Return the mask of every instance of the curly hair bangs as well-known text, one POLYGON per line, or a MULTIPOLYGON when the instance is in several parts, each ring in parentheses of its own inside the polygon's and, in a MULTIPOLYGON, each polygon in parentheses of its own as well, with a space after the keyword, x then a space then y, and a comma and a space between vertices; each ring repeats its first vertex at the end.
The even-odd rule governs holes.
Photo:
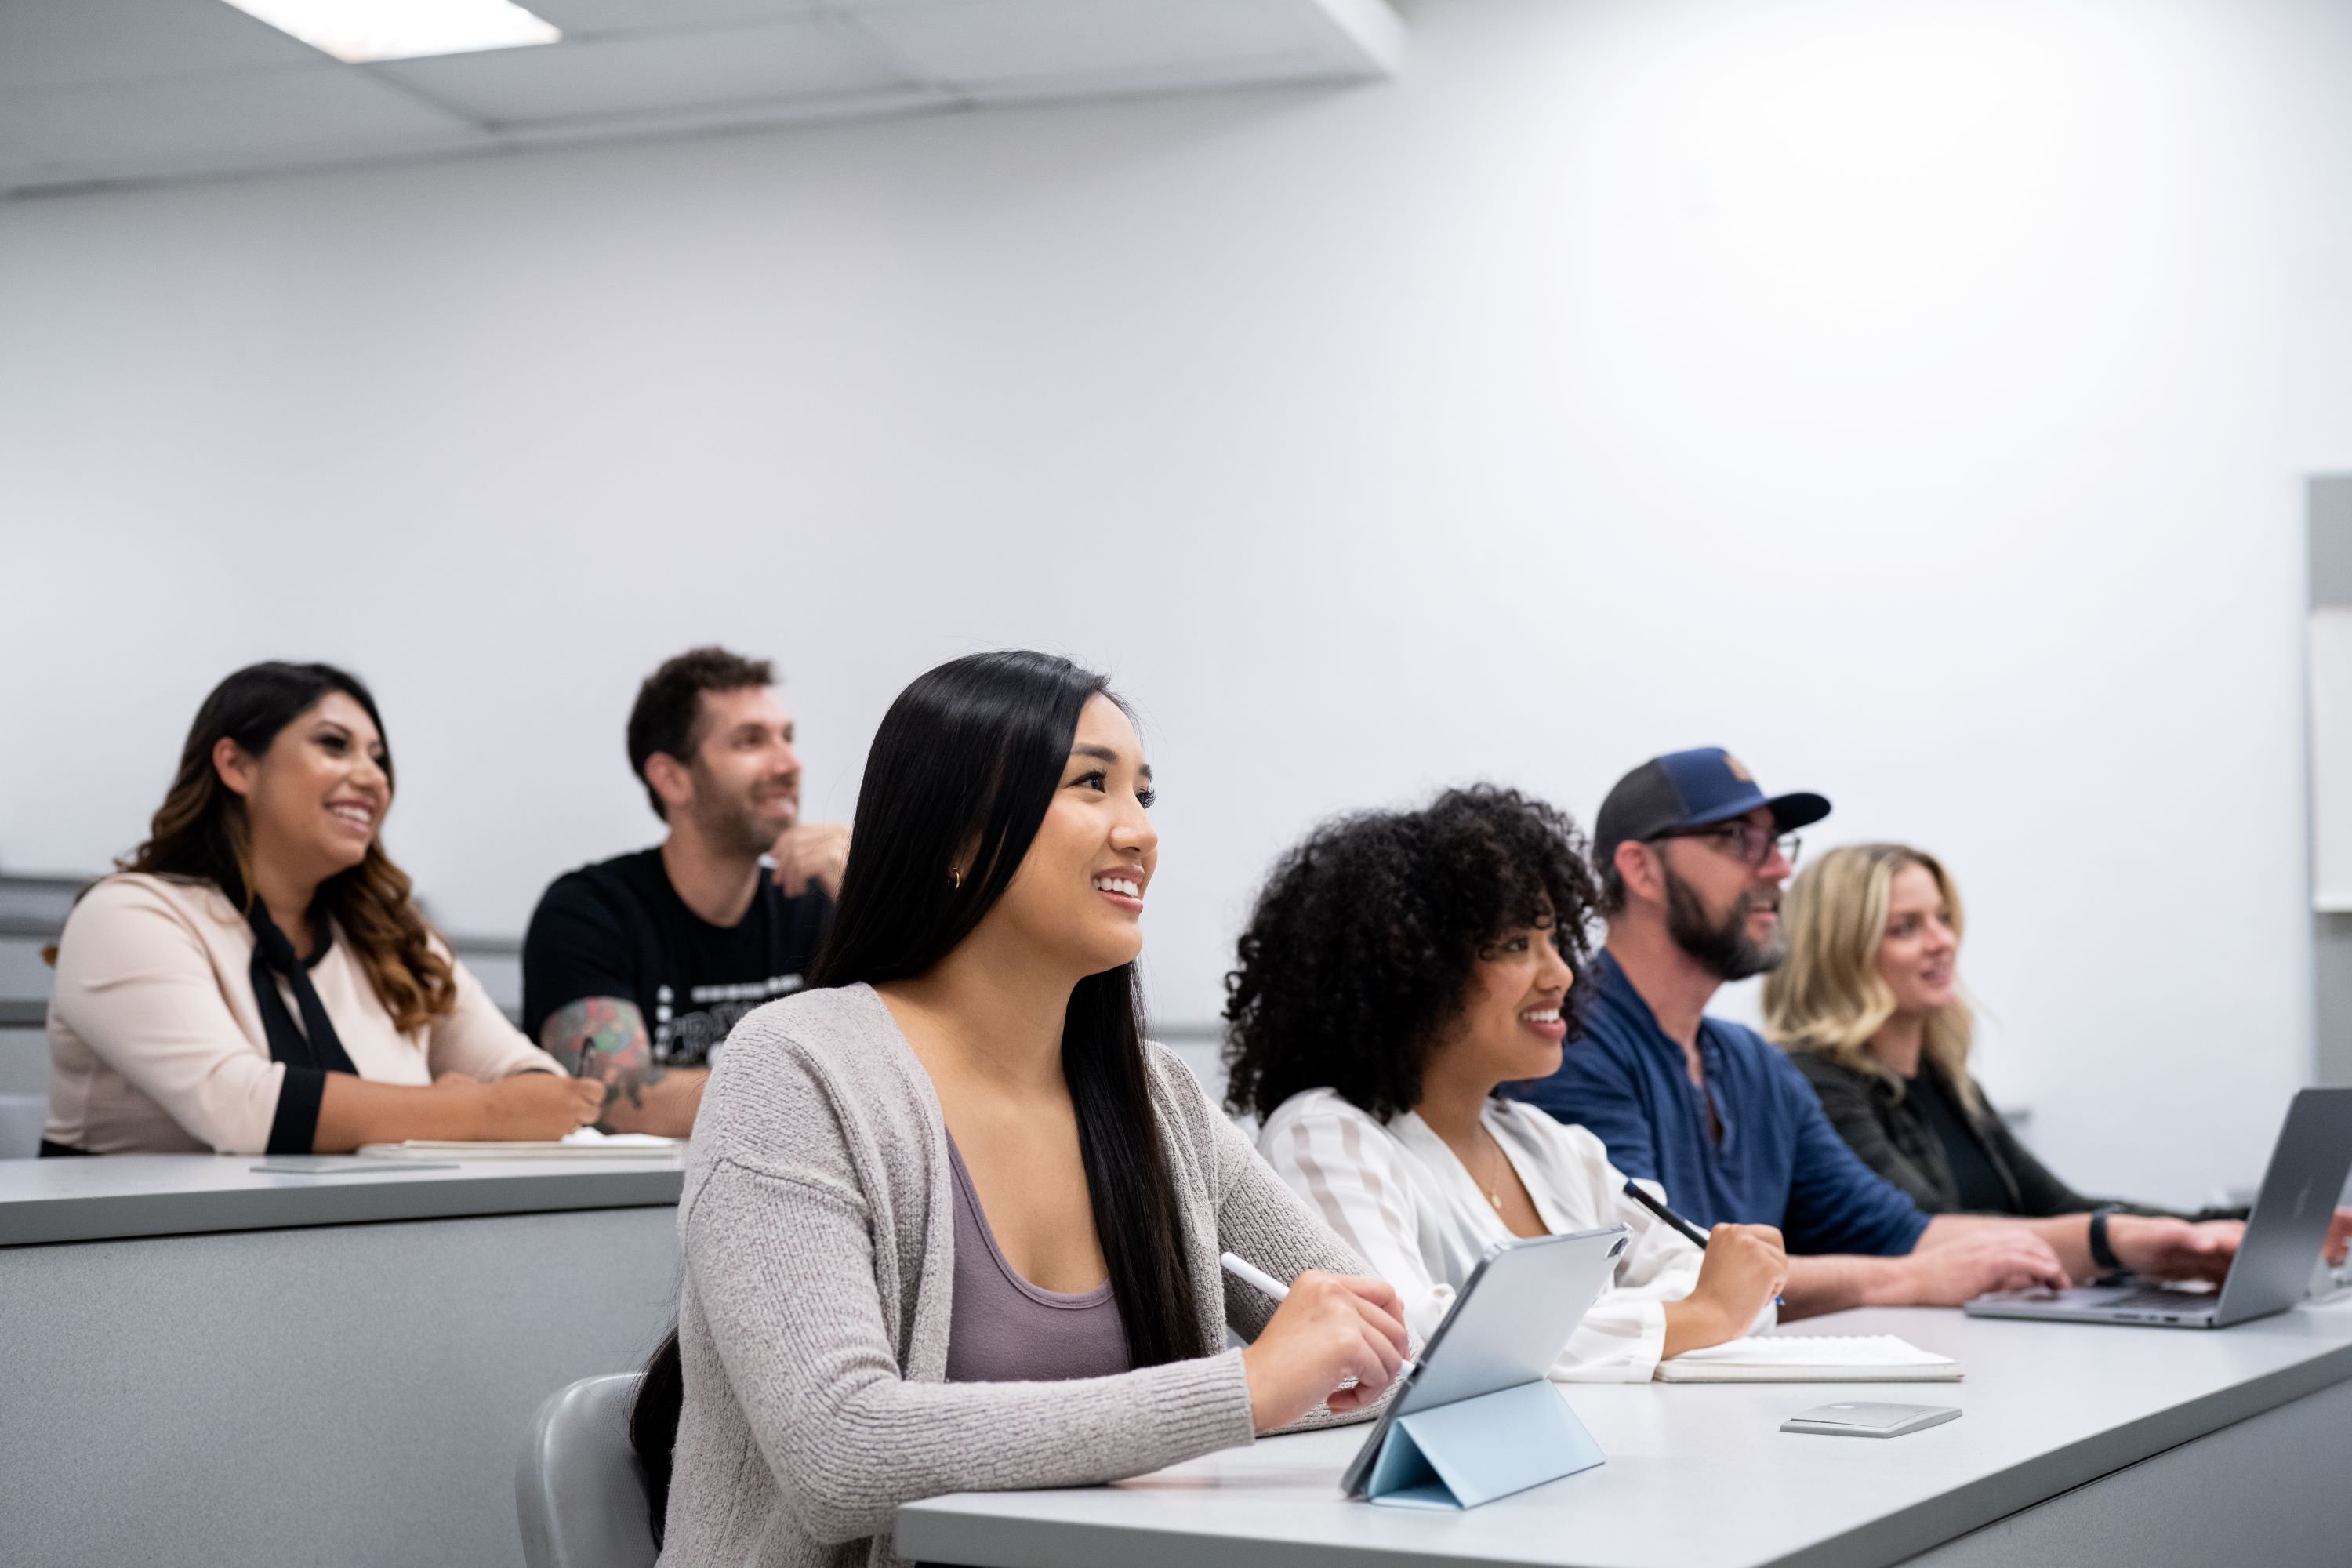
POLYGON ((1481 949, 1549 915, 1555 943, 1576 978, 1563 1008, 1572 1040, 1579 1032, 1591 957, 1590 936, 1599 896, 1582 835, 1559 809, 1509 789, 1482 784, 1447 791, 1418 812, 1365 812, 1324 823, 1277 862, 1238 942, 1238 967, 1226 974, 1225 1039, 1229 1110, 1265 1117, 1293 1094, 1327 1086, 1384 1122, 1418 1103, 1428 1053, 1461 1009, 1481 949))

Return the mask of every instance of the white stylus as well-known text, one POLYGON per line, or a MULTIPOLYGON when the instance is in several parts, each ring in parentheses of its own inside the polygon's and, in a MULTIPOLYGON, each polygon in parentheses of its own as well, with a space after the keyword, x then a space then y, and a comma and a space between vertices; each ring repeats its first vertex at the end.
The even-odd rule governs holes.
MULTIPOLYGON (((1235 1254, 1227 1251, 1221 1254, 1220 1262, 1225 1271, 1278 1302, 1286 1300, 1289 1293, 1289 1288, 1235 1254)), ((1408 1358, 1400 1364, 1396 1381, 1401 1382, 1413 1372, 1416 1363, 1408 1358)))
POLYGON ((1276 1302, 1286 1300, 1289 1292, 1289 1288, 1229 1250, 1221 1255, 1221 1264, 1229 1274, 1255 1289, 1276 1302))

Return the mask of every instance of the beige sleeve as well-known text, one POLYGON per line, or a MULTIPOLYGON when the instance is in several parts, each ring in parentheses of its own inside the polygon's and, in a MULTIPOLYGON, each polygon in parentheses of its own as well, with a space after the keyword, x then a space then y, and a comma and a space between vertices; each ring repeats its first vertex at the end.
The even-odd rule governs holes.
POLYGON ((433 1020, 428 1026, 427 1057, 429 1069, 436 1077, 450 1071, 488 1081, 530 1070, 564 1075, 564 1068, 551 1057, 536 1047, 509 1021, 474 975, 436 941, 436 947, 451 963, 457 994, 452 1012, 433 1020))
POLYGON ((73 910, 60 941, 50 1008, 110 1068, 163 1109, 193 1137, 225 1153, 266 1152, 285 1069, 256 1047, 235 1019, 203 942, 179 911, 152 889, 131 880, 110 880, 94 887, 73 910))

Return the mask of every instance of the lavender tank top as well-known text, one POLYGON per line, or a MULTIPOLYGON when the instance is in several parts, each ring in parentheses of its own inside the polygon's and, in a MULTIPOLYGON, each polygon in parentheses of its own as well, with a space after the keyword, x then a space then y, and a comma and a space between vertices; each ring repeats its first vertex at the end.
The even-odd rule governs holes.
POLYGON ((960 1382, 1060 1381, 1113 1374, 1131 1370, 1121 1317, 1109 1280, 1084 1294, 1063 1294, 1042 1289, 1020 1276, 1001 1254, 954 1140, 948 1140, 955 1192, 954 1267, 946 1378, 960 1382))

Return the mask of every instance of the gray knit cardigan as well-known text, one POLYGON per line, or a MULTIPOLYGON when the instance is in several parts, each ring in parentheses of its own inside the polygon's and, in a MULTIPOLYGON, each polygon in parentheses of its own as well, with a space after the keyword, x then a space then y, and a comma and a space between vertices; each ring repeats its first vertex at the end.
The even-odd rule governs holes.
MULTIPOLYGON (((736 1026, 709 1081, 688 1154, 678 1221, 684 1271, 678 1323, 685 1390, 661 1563, 667 1568, 889 1564, 894 1511, 899 1503, 960 1490, 1058 1487, 1103 1483, 1254 1439, 1250 1401, 1240 1352, 1062 1384, 947 1384, 954 1215, 944 1121, 931 1082, 877 994, 860 985, 804 993, 761 1007, 736 1026)), ((1211 1103, 1182 1062, 1157 1045, 1147 1047, 1151 1095, 1178 1194, 1202 1343, 1223 1344, 1226 1323, 1247 1339, 1262 1329, 1273 1307, 1244 1287, 1226 1293, 1217 1255, 1230 1248, 1284 1279, 1307 1268, 1361 1274, 1363 1264, 1283 1183, 1211 1103)))

